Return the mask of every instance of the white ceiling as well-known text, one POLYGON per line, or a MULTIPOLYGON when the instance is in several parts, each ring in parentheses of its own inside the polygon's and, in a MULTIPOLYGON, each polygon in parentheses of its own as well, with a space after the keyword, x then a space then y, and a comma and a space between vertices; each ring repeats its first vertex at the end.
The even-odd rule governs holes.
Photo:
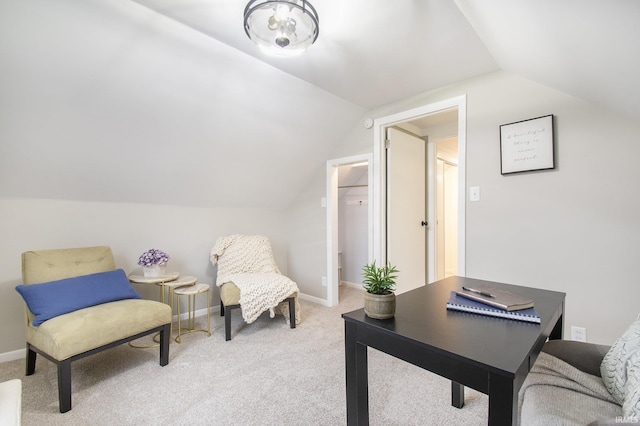
POLYGON ((243 29, 244 0, 135 0, 135 1, 291 74, 365 108, 373 108, 498 69, 512 72, 634 118, 640 118, 640 56, 637 51, 640 38, 640 2, 633 0, 481 0, 311 0, 320 17, 320 34, 316 43, 303 55, 293 58, 276 58, 265 56, 247 37, 243 29))
MULTIPOLYGON (((317 42, 303 55, 293 58, 267 58, 244 34, 242 13, 248 0, 24 0, 0 2, 0 150, 0 196, 182 205, 212 207, 283 208, 290 205, 311 180, 324 172, 325 163, 372 109, 499 69, 514 73, 640 121, 640 24, 640 0, 311 0, 320 15, 320 34, 317 42)), ((420 127, 433 124, 413 123, 420 127)))
POLYGON ((312 4, 319 14, 320 32, 317 42, 302 55, 292 58, 268 57, 246 36, 243 26, 243 13, 247 2, 243 0, 203 0, 186 2, 182 0, 135 0, 146 6, 278 68, 354 103, 369 109, 407 98, 416 94, 498 69, 496 62, 454 2, 446 0, 312 0, 312 4))

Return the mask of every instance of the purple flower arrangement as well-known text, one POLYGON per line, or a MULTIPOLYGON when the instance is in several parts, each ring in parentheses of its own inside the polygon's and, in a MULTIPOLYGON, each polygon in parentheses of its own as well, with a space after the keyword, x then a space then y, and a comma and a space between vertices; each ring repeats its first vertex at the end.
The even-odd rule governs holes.
POLYGON ((143 253, 139 258, 137 264, 144 267, 148 267, 153 265, 167 263, 170 258, 166 253, 158 249, 150 249, 143 253))

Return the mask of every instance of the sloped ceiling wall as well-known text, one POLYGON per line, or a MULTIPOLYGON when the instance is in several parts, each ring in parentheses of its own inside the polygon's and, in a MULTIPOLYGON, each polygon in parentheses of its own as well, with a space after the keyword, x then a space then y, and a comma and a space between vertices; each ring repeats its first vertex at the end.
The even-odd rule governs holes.
POLYGON ((202 0, 187 2, 180 0, 132 0, 235 48, 352 102, 370 109, 386 105, 409 97, 499 69, 488 50, 454 2, 438 0, 315 0, 311 2, 319 14, 320 34, 314 45, 303 54, 295 57, 283 58, 266 55, 247 37, 243 29, 243 16, 247 0, 202 0))
POLYGON ((0 85, 0 197, 68 199, 73 200, 152 203, 210 207, 286 207, 310 178, 323 164, 333 147, 363 114, 364 109, 132 2, 62 0, 55 3, 41 0, 0 3, 0 51, 2 66, 0 85))
POLYGON ((632 0, 616 0, 612 2, 572 0, 559 1, 549 0, 517 0, 513 1, 491 0, 454 0, 466 18, 473 27, 501 69, 524 77, 572 95, 636 121, 640 120, 640 56, 637 52, 640 38, 640 2, 632 0))

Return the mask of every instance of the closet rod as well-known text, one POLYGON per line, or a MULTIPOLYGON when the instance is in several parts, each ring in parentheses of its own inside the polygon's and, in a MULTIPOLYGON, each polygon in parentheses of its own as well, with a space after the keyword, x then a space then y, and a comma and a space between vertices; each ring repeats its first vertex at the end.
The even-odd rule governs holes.
POLYGON ((369 185, 365 184, 361 184, 359 185, 350 185, 338 186, 338 188, 349 188, 362 187, 366 187, 369 185))

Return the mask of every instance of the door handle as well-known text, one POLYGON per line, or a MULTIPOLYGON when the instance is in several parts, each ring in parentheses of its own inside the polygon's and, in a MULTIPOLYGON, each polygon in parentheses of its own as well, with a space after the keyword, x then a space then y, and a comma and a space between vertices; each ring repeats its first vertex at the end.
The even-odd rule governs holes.
POLYGON ((428 226, 428 222, 424 221, 422 221, 421 224, 421 226, 428 226))

